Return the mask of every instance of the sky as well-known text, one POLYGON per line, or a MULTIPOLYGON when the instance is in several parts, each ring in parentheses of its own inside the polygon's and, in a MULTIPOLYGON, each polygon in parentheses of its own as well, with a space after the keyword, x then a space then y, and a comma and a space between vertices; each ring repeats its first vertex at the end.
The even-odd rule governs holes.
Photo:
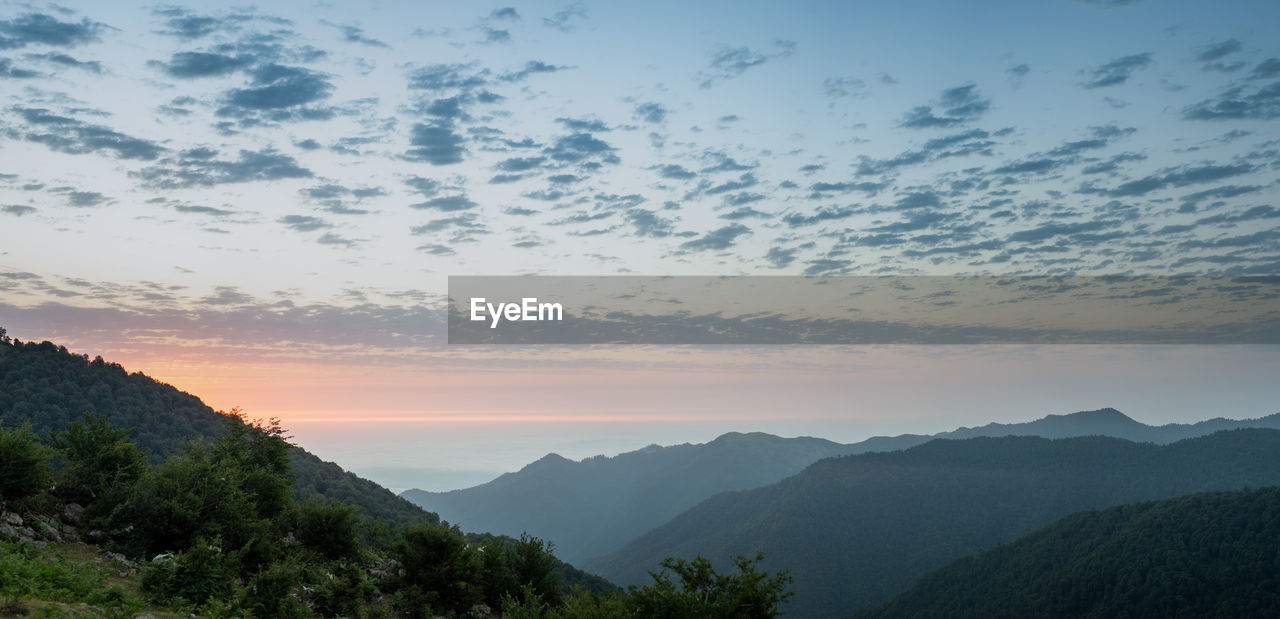
POLYGON ((472 484, 553 451, 574 458, 752 430, 856 440, 877 433, 932 431, 1113 405, 1149 423, 1276 413, 1278 357, 1272 347, 803 347, 799 348, 573 347, 461 350, 443 342, 443 296, 449 275, 1276 275, 1280 270, 1280 50, 1276 2, 1059 1, 1036 2, 715 2, 681 3, 267 2, 251 5, 7 2, 0 5, 0 324, 20 339, 49 339, 163 379, 221 408, 282 417, 302 445, 395 488, 472 484))

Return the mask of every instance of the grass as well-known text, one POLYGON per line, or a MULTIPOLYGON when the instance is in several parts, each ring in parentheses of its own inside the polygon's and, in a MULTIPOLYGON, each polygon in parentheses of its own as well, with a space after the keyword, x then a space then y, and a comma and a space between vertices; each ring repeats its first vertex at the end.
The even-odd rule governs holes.
POLYGON ((101 555, 95 547, 79 543, 53 544, 41 547, 26 541, 14 542, 0 542, 0 616, 70 617, 91 616, 112 616, 131 617, 141 612, 149 612, 159 617, 178 617, 182 615, 149 608, 140 592, 141 580, 124 565, 101 555))

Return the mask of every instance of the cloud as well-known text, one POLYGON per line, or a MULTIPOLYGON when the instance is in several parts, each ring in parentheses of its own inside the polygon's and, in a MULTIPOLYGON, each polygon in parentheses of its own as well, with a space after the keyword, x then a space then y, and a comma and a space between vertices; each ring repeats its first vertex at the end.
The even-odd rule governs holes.
POLYGON ((303 178, 312 178, 313 172, 300 166, 294 158, 269 148, 262 150, 240 150, 235 160, 217 159, 218 151, 205 148, 184 150, 175 158, 166 159, 157 165, 148 167, 131 174, 149 186, 162 189, 205 187, 223 184, 303 178))
POLYGON ((558 66, 535 60, 531 60, 526 62, 523 68, 518 71, 505 73, 500 76, 499 79, 506 82, 518 82, 532 75, 544 73, 552 73, 569 69, 571 67, 563 66, 558 66))
POLYGON ((665 164, 657 167, 659 177, 678 180, 686 180, 696 178, 697 174, 677 164, 665 164))
POLYGON ((825 207, 817 210, 811 215, 803 215, 799 213, 790 213, 782 217, 782 221, 792 228, 806 226, 828 221, 840 220, 854 215, 857 211, 851 207, 825 207))
POLYGON ((593 160, 602 164, 618 164, 620 160, 615 153, 615 149, 605 142, 595 137, 591 133, 577 132, 569 135, 560 137, 551 145, 542 151, 553 160, 562 163, 579 164, 593 160))
POLYGON ((835 99, 849 98, 858 99, 868 96, 869 92, 868 85, 864 80, 850 77, 828 77, 823 82, 824 95, 828 98, 835 99))
POLYGON ((681 244, 680 249, 687 251, 717 251, 731 248, 735 244, 737 237, 752 233, 752 229, 742 224, 734 223, 709 232, 698 238, 681 244))
POLYGON ((573 32, 576 28, 577 22, 588 18, 588 13, 582 2, 574 2, 551 16, 542 20, 544 25, 565 32, 573 32))
POLYGON ((745 47, 718 47, 712 51, 709 69, 697 75, 701 88, 709 88, 717 82, 736 78, 752 68, 760 66, 772 60, 788 57, 795 52, 796 43, 792 41, 779 40, 772 43, 777 50, 772 53, 761 52, 745 47))
POLYGON ((8 204, 0 206, 0 212, 19 217, 36 212, 36 208, 24 205, 11 204, 8 204))
POLYGON ((449 126, 442 124, 429 124, 417 123, 411 129, 410 149, 403 155, 407 160, 424 162, 434 165, 449 165, 461 162, 467 152, 464 146, 464 139, 449 126))
POLYGON ((366 36, 362 28, 352 25, 341 25, 322 20, 321 23, 338 29, 343 35, 344 41, 373 47, 388 48, 387 44, 377 39, 366 36))
POLYGON ((506 172, 519 173, 539 168, 547 161, 546 157, 517 157, 503 160, 494 165, 495 169, 506 172))
POLYGON ((300 232, 309 232, 332 227, 332 225, 320 218, 312 216, 296 215, 287 215, 277 220, 280 223, 293 230, 300 232))
POLYGON ((317 239, 317 243, 322 245, 339 246, 350 248, 358 244, 359 243, 355 240, 343 237, 331 232, 327 232, 317 239))
POLYGON ((1105 193, 1114 197, 1127 197, 1140 196, 1172 186, 1179 187, 1217 181, 1253 172, 1257 168, 1248 164, 1233 164, 1229 165, 1215 165, 1187 166, 1162 174, 1152 175, 1124 183, 1105 193))
POLYGON ((778 247, 773 247, 765 254, 764 258, 771 263, 772 267, 778 269, 784 268, 790 265, 797 259, 796 255, 797 249, 785 249, 778 247))
POLYGON ((32 70, 15 66, 9 58, 0 58, 0 78, 19 79, 27 79, 42 76, 39 72, 32 70))
POLYGON ((1204 46, 1194 58, 1201 63, 1204 70, 1212 70, 1224 72, 1233 72, 1244 67, 1244 62, 1225 63, 1222 59, 1243 49, 1242 43, 1234 38, 1204 46))
POLYGON ((65 191, 68 205, 73 207, 84 208, 99 206, 110 201, 105 195, 99 192, 87 191, 65 191))
POLYGON ((662 238, 669 236, 674 233, 674 221, 658 216, 655 211, 638 208, 633 208, 626 211, 625 218, 634 228, 636 235, 641 237, 662 238))
POLYGON ((97 74, 101 74, 105 71, 100 61, 81 61, 67 54, 61 53, 50 52, 39 54, 26 54, 25 59, 42 61, 59 66, 78 69, 97 74))
POLYGON ((648 102, 637 105, 634 109, 634 116, 648 123, 662 123, 666 118, 669 112, 666 107, 659 103, 653 102, 648 102))
POLYGON ((1261 87, 1255 87, 1251 85, 1238 85, 1228 89, 1216 97, 1193 104, 1183 109, 1183 118, 1190 120, 1238 120, 1242 119, 1263 120, 1272 120, 1280 117, 1280 81, 1261 87))
POLYGON ((216 112, 219 116, 237 118, 259 118, 273 121, 326 119, 332 117, 335 112, 333 108, 304 107, 328 98, 333 87, 325 75, 308 69, 271 63, 254 69, 249 87, 229 90, 224 99, 224 105, 216 112))
POLYGON ((472 209, 480 205, 470 199, 465 195, 459 194, 457 195, 443 196, 430 199, 420 203, 411 204, 410 207, 417 209, 433 209, 446 212, 452 212, 472 209))
POLYGON ((234 214, 232 210, 221 209, 213 207, 198 205, 174 204, 173 209, 181 213, 207 215, 217 217, 225 217, 234 214))
MULTIPOLYGON (((153 10, 153 14, 163 18, 168 29, 159 31, 162 34, 174 36, 182 40, 193 40, 201 38, 218 31, 231 32, 238 31, 240 24, 256 19, 254 15, 244 12, 234 12, 218 17, 198 14, 188 9, 174 6, 163 6, 153 10)), ((282 24, 288 21, 274 18, 258 18, 273 23, 282 24)))
POLYGON ((172 55, 168 62, 150 61, 149 65, 160 68, 165 74, 175 78, 186 79, 212 77, 227 75, 246 68, 252 64, 253 60, 246 56, 233 56, 222 54, 203 52, 179 52, 172 55))
POLYGON ((734 181, 727 181, 704 190, 707 195, 713 195, 750 188, 758 184, 758 181, 752 173, 748 172, 739 176, 738 180, 734 181))
POLYGON ((0 49, 16 49, 35 44, 57 47, 73 47, 98 41, 100 32, 107 27, 103 24, 84 19, 79 22, 63 22, 49 15, 37 13, 28 13, 9 20, 0 20, 0 49))
POLYGON ((750 218, 754 218, 769 219, 774 218, 772 214, 757 210, 752 207, 744 206, 727 213, 722 213, 717 217, 731 221, 738 221, 750 218))
POLYGON ((1141 53, 1117 58, 1105 64, 1081 71, 1087 79, 1079 84, 1086 89, 1093 89, 1123 84, 1129 80, 1133 73, 1147 67, 1151 62, 1151 53, 1141 53))
POLYGON ((938 100, 930 105, 917 106, 906 114, 901 126, 911 128, 946 128, 970 122, 979 118, 990 109, 990 100, 979 95, 975 84, 964 85, 943 90, 938 100), (935 105, 940 110, 940 114, 934 114, 935 105))
POLYGON ((1030 71, 1029 65, 1025 64, 1018 64, 1007 69, 1006 72, 1011 82, 1016 86, 1021 85, 1023 80, 1030 71))
POLYGON ((488 83, 488 71, 484 70, 474 73, 469 72, 470 66, 461 64, 437 64, 413 69, 408 73, 408 85, 410 89, 438 91, 452 88, 457 89, 468 90, 481 87, 488 83))
POLYGON ((1035 228, 1016 232, 1009 235, 1008 240, 1015 243, 1039 243, 1058 236, 1073 235, 1098 231, 1116 227, 1122 222, 1118 220, 1094 220, 1080 223, 1061 223, 1053 222, 1044 224, 1035 228))
POLYGON ((29 128, 24 134, 10 129, 11 136, 20 135, 23 139, 42 144, 54 151, 72 154, 82 154, 100 152, 109 152, 122 159, 156 160, 166 149, 154 142, 126 135, 101 125, 90 124, 71 117, 54 114, 47 109, 16 106, 11 109, 20 115, 29 128))

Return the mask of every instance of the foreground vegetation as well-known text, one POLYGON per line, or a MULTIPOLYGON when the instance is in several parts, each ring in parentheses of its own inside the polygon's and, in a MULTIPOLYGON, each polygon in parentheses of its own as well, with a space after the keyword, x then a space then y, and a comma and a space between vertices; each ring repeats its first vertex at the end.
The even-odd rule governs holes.
MULTIPOLYGON (((738 558, 733 573, 717 573, 706 559, 664 561, 650 584, 624 591, 560 562, 541 538, 464 534, 458 527, 432 518, 382 520, 346 502, 296 488, 296 453, 278 420, 249 420, 238 414, 219 416, 222 427, 159 458, 131 440, 131 433, 98 414, 88 413, 60 427, 37 434, 31 425, 0 425, 0 614, 111 615, 186 613, 215 617, 388 616, 429 617, 582 617, 647 616, 774 617, 788 597, 789 576, 758 571, 756 559, 738 558)), ((0 333, 0 371, 13 373, 13 351, 82 359, 46 344, 24 345, 9 341, 0 333)), ((24 386, 45 389, 48 382, 34 381, 24 386)))

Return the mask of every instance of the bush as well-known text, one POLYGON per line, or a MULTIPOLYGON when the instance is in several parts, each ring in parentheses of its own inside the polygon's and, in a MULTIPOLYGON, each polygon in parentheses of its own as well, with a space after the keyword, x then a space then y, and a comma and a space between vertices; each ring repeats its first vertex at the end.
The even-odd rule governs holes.
POLYGON ((147 564, 143 571, 142 585, 155 601, 166 604, 183 603, 198 607, 211 599, 221 600, 227 598, 234 589, 234 579, 238 569, 238 560, 233 553, 224 553, 216 541, 201 540, 187 551, 177 553, 160 561, 147 564))
POLYGON ((483 599, 482 575, 483 564, 478 552, 469 547, 466 539, 456 526, 451 527, 427 522, 422 522, 405 528, 393 554, 403 570, 397 602, 402 611, 414 616, 423 616, 427 611, 464 613, 483 599))
POLYGON ((297 518, 297 539, 307 548, 330 560, 354 557, 359 549, 357 509, 333 500, 323 501, 317 498, 311 498, 299 504, 297 518))
POLYGON ((54 480, 51 467, 52 452, 30 431, 30 424, 11 430, 0 427, 0 499, 6 502, 25 499, 40 493, 52 487, 54 480))
POLYGON ((114 427, 102 416, 86 413, 82 421, 69 423, 63 430, 52 433, 50 443, 59 453, 63 462, 58 495, 67 500, 77 502, 97 512, 106 513, 122 498, 142 474, 145 468, 146 453, 126 438, 131 430, 114 427))

